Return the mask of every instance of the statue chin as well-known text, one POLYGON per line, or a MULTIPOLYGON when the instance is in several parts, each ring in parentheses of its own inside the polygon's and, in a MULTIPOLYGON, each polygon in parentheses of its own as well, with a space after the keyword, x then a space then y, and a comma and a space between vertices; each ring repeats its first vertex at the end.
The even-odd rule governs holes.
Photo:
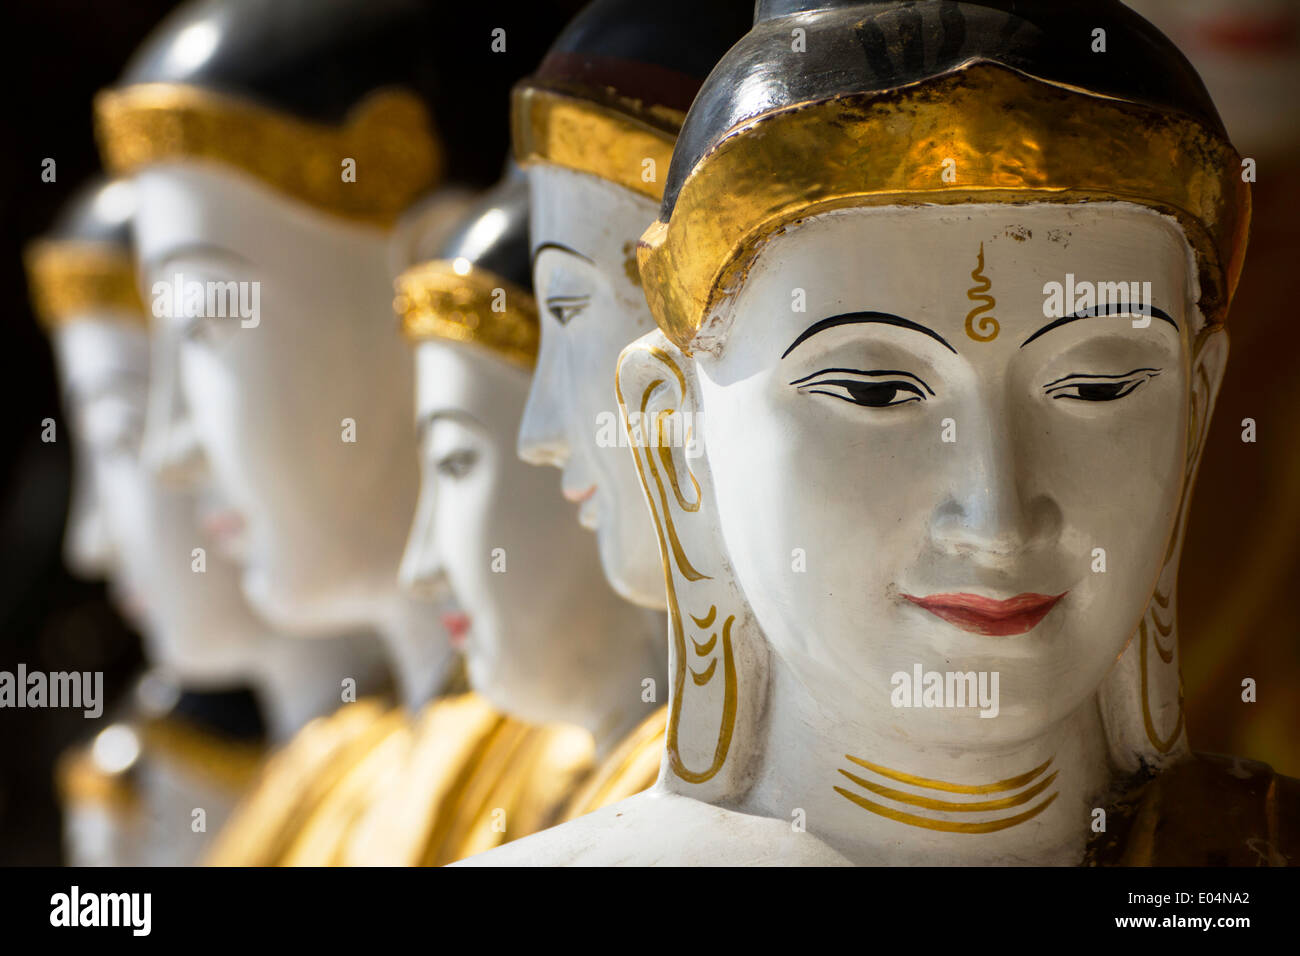
POLYGON ((194 318, 159 305, 159 321, 177 341, 157 359, 174 365, 159 377, 181 393, 198 440, 211 467, 219 494, 243 529, 244 589, 261 614, 278 626, 305 634, 356 624, 386 625, 398 596, 396 569, 418 485, 414 463, 415 439, 409 416, 410 358, 391 320, 387 232, 316 212, 227 167, 185 162, 151 166, 138 173, 137 244, 146 272, 142 280, 157 300, 177 285, 238 283, 241 311, 238 316, 194 318))
POLYGON ((636 273, 634 246, 646 224, 654 219, 655 203, 598 177, 543 163, 527 168, 530 186, 530 238, 535 251, 534 289, 541 313, 542 345, 519 435, 518 449, 527 462, 560 467, 565 498, 578 502, 578 521, 596 534, 605 577, 620 595, 638 605, 664 610, 661 563, 652 544, 654 536, 617 409, 611 372, 624 345, 655 327, 636 273))

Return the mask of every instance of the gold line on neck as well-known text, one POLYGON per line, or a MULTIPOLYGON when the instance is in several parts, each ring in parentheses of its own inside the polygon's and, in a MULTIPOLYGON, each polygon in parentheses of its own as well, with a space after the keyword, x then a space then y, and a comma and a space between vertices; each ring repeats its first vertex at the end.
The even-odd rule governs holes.
POLYGON ((877 774, 899 782, 930 789, 953 793, 976 794, 996 793, 1018 789, 1036 778, 1048 768, 1054 757, 1028 772, 1014 777, 992 783, 980 785, 962 785, 926 778, 892 770, 850 755, 845 755, 846 759, 877 774))
POLYGON ((1023 805, 1031 801, 1051 785, 1058 775, 1059 771, 1053 773, 1034 786, 1016 795, 989 800, 963 802, 939 800, 909 793, 872 783, 842 768, 839 773, 874 794, 921 808, 947 812, 983 812, 1000 810, 1023 805))
POLYGON ((1009 828, 1037 816, 1060 795, 1055 793, 1028 811, 1005 819, 979 822, 958 822, 929 819, 878 805, 858 795, 836 786, 835 791, 859 806, 877 815, 909 825, 938 831, 960 833, 989 833, 1009 828))

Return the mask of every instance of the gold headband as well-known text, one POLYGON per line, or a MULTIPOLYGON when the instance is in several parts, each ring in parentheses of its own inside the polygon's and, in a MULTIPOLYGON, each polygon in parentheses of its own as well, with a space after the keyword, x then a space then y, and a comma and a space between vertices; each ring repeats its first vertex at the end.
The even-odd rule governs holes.
POLYGON ((145 165, 179 159, 206 159, 226 163, 254 176, 278 190, 332 214, 385 226, 391 224, 412 201, 437 183, 443 171, 443 154, 426 106, 407 90, 378 90, 357 105, 341 127, 308 122, 247 101, 182 84, 148 83, 101 91, 95 98, 96 133, 106 168, 116 175, 130 174, 145 165), (344 181, 344 160, 355 161, 354 181, 344 181))
POLYGON ((612 105, 605 105, 587 97, 521 84, 512 95, 512 131, 515 159, 522 166, 538 162, 554 164, 601 178, 655 200, 661 200, 676 138, 685 114, 662 106, 645 107, 640 101, 610 96, 612 105), (654 160, 654 179, 648 182, 643 179, 645 159, 654 160))
POLYGON ((110 243, 66 239, 62 240, 38 240, 27 246, 24 256, 30 294, 37 317, 43 326, 51 330, 71 320, 83 317, 91 310, 111 309, 142 324, 146 322, 145 308, 138 291, 132 260, 122 248, 110 243))
POLYGON ((1172 215, 1181 223, 1201 265, 1201 309, 1208 322, 1222 322, 1240 273, 1250 218, 1250 192, 1241 178, 1241 159, 1231 145, 1194 120, 1040 81, 997 65, 977 64, 952 75, 881 94, 854 95, 803 104, 760 116, 733 129, 703 157, 684 183, 669 222, 652 223, 637 247, 646 296, 663 332, 686 351, 722 299, 739 285, 765 239, 792 220, 843 207, 921 204, 1128 201, 1172 215), (951 169, 956 181, 945 183, 944 172, 951 169))
POLYGON ((536 302, 529 292, 491 272, 474 266, 464 259, 431 261, 406 269, 395 281, 396 296, 393 305, 407 337, 414 341, 439 338, 482 345, 515 364, 531 368, 536 360, 540 335, 536 302))

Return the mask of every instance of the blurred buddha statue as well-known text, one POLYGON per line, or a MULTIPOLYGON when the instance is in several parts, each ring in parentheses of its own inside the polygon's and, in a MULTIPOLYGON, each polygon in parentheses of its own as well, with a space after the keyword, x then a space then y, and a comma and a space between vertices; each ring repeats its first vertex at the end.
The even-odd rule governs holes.
POLYGON ((671 684, 666 769, 655 789, 479 858, 489 863, 741 863, 1271 865, 1297 859, 1300 784, 1248 759, 1194 754, 1187 741, 1178 663, 1176 580, 1188 502, 1227 357, 1225 322, 1244 256, 1251 204, 1241 164, 1198 77, 1169 40, 1118 2, 895 2, 759 0, 754 27, 714 69, 682 125, 659 213, 638 247, 640 274, 659 328, 623 351, 616 380, 667 572, 671 684), (693 425, 704 454, 690 456, 685 424, 693 425))
POLYGON ((436 761, 412 760, 409 777, 373 810, 371 825, 361 829, 354 862, 386 862, 382 853, 397 841, 374 837, 396 827, 410 828, 413 813, 428 836, 412 862, 448 863, 645 789, 658 777, 665 713, 654 692, 665 684, 661 615, 625 602, 605 584, 596 548, 557 498, 546 474, 519 461, 514 445, 538 343, 537 307, 530 293, 527 182, 516 172, 480 201, 439 249, 398 276, 396 307, 415 352, 422 491, 401 571, 404 585, 414 593, 434 595, 449 587, 459 610, 443 617, 451 639, 465 656, 472 695, 432 707, 421 751, 448 750, 438 731, 439 707, 476 708, 483 716, 477 735, 461 739, 458 771, 440 787, 424 783, 431 770, 444 776, 436 761))
POLYGON ((366 627, 381 635, 398 685, 400 708, 360 700, 277 756, 210 859, 222 863, 323 862, 335 859, 350 825, 409 751, 412 713, 457 684, 460 667, 430 604, 402 593, 396 575, 418 490, 411 359, 391 314, 390 250, 404 245, 394 222, 416 197, 429 197, 413 227, 426 236, 453 222, 475 189, 493 181, 506 149, 508 88, 550 40, 536 25, 537 4, 474 8, 428 0, 192 0, 178 8, 140 47, 117 84, 96 101, 97 132, 107 167, 134 180, 140 203, 135 225, 140 282, 157 297, 158 409, 183 408, 241 540, 242 587, 254 609, 275 627, 302 637, 366 627), (347 748, 348 759, 316 761, 322 746, 315 734, 347 748))
MULTIPOLYGON (((317 651, 277 636, 253 616, 240 595, 235 566, 208 552, 209 541, 199 522, 196 490, 173 487, 155 475, 142 455, 150 356, 144 308, 136 290, 129 243, 134 197, 130 182, 95 180, 74 195, 48 234, 28 249, 29 282, 38 314, 51 335, 76 452, 72 522, 93 520, 100 526, 97 565, 103 567, 118 606, 142 635, 151 668, 119 720, 64 756, 60 771, 68 860, 84 865, 183 864, 196 861, 250 779, 266 743, 285 740, 310 719, 336 707, 343 678, 363 679, 376 668, 354 641, 327 639, 317 651)), ((89 535, 74 526, 68 529, 69 550, 83 555, 72 567, 87 569, 89 535)))

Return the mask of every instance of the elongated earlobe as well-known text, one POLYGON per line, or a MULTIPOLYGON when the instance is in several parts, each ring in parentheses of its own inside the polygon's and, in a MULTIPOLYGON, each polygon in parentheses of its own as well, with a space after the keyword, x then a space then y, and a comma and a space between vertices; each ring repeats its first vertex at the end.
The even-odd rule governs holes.
POLYGON ((669 786, 709 801, 737 794, 747 786, 753 738, 766 682, 766 648, 738 589, 728 576, 705 457, 687 456, 699 440, 700 419, 693 365, 657 331, 634 342, 620 356, 616 384, 620 405, 659 543, 668 605, 670 695, 666 753, 669 786))
POLYGON ((1112 760, 1125 772, 1162 767, 1188 754, 1177 625, 1177 578, 1191 495, 1225 369, 1228 349, 1227 332, 1216 326, 1202 330, 1192 347, 1185 470, 1178 512, 1155 588, 1134 634, 1101 687, 1100 704, 1112 760))

